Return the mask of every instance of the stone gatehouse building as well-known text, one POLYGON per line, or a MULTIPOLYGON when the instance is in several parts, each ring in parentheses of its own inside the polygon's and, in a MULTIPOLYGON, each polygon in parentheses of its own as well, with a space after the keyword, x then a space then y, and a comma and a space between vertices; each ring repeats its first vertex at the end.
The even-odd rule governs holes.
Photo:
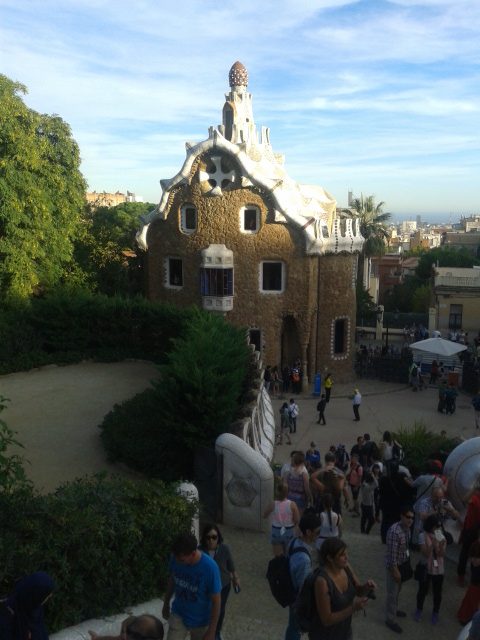
POLYGON ((229 71, 230 92, 226 95, 221 125, 209 128, 208 138, 201 143, 186 143, 186 158, 181 169, 171 180, 161 180, 162 192, 161 202, 144 220, 137 237, 138 243, 147 253, 147 297, 179 305, 197 305, 213 312, 221 313, 234 324, 248 328, 251 340, 261 352, 263 363, 280 366, 301 359, 305 385, 315 372, 332 371, 338 380, 351 378, 353 367, 355 319, 355 291, 357 256, 364 243, 356 220, 337 216, 335 199, 321 187, 301 185, 290 178, 285 170, 283 156, 272 151, 269 128, 262 127, 259 135, 253 118, 252 97, 247 91, 248 74, 244 66, 237 61, 229 71))

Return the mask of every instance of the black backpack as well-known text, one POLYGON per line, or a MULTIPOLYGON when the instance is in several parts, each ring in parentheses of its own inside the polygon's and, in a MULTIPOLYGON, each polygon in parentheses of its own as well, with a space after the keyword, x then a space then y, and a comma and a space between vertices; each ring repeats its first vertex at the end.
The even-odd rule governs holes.
POLYGON ((308 632, 312 630, 312 624, 316 614, 316 608, 314 586, 316 579, 322 570, 319 568, 307 575, 294 603, 294 613, 299 627, 302 632, 308 632))
POLYGON ((266 576, 273 596, 278 603, 283 607, 291 605, 295 602, 297 595, 292 582, 290 571, 289 557, 296 553, 302 552, 310 556, 308 551, 304 546, 292 547, 295 539, 289 544, 288 557, 284 555, 278 556, 269 561, 266 576))

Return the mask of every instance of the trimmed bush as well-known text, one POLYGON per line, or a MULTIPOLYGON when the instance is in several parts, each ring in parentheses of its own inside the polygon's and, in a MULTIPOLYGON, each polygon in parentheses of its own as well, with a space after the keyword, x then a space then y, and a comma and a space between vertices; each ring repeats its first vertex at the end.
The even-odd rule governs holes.
POLYGON ((439 459, 443 463, 450 453, 459 443, 458 439, 454 439, 429 431, 423 421, 416 421, 411 428, 403 427, 392 435, 402 445, 405 456, 404 464, 415 474, 423 471, 427 460, 434 459, 439 459))
POLYGON ((237 413, 240 401, 245 394, 245 382, 249 368, 249 352, 245 339, 244 332, 227 323, 219 316, 198 312, 193 314, 183 337, 172 340, 173 349, 166 358, 167 362, 159 367, 161 377, 154 384, 153 390, 148 390, 120 405, 116 405, 101 424, 103 442, 111 459, 119 460, 148 475, 169 480, 180 477, 191 478, 193 471, 193 456, 196 446, 212 446, 217 436, 228 430, 237 413))
POLYGON ((2 534, 0 538, 0 594, 11 590, 15 578, 37 570, 46 570, 55 580, 58 588, 46 609, 49 628, 54 631, 87 619, 116 613, 126 607, 159 596, 164 590, 168 571, 167 562, 173 537, 180 531, 189 530, 196 506, 175 494, 172 488, 160 482, 135 481, 99 475, 95 477, 80 479, 62 486, 53 494, 41 496, 27 486, 11 493, 0 493, 0 511, 2 515, 2 534))
POLYGON ((33 298, 27 301, 2 305, 0 312, 0 373, 24 370, 50 363, 64 364, 89 359, 104 361, 116 361, 128 358, 139 358, 160 362, 164 361, 166 352, 170 349, 172 339, 182 335, 189 320, 194 312, 190 309, 180 309, 173 306, 149 301, 141 297, 133 298, 111 297, 78 290, 60 289, 42 298, 33 298))

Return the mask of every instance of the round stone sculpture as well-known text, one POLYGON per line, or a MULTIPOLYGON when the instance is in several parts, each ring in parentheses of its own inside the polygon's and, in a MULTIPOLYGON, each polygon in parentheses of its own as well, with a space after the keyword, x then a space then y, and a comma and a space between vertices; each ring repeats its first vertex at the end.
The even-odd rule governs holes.
POLYGON ((480 476, 480 437, 476 437, 467 440, 456 447, 450 454, 445 462, 444 473, 449 479, 448 488, 448 493, 451 500, 456 509, 460 511, 465 511, 469 493, 480 476))

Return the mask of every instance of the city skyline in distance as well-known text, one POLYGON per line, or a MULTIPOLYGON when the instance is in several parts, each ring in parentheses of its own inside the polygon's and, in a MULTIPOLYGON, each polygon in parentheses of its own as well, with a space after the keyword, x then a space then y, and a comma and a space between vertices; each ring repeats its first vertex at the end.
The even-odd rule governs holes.
POLYGON ((446 0, 313 0, 307 4, 288 0, 221 4, 207 2, 200 7, 191 0, 179 0, 175 5, 145 0, 137 11, 124 1, 96 3, 91 0, 44 0, 41 12, 34 0, 21 3, 3 0, 0 10, 0 52, 3 74, 28 86, 25 104, 41 112, 58 114, 69 124, 81 150, 83 172, 91 191, 131 191, 156 204, 162 195, 159 181, 176 175, 185 158, 185 142, 205 140, 210 125, 219 125, 231 65, 238 59, 248 68, 256 126, 269 126, 274 152, 284 153, 288 174, 300 183, 322 185, 341 205, 346 207, 349 189, 357 196, 374 194, 396 221, 421 215, 423 221, 459 222, 460 216, 479 213, 477 187, 480 164, 478 56, 480 8, 465 0, 452 3, 446 0))

